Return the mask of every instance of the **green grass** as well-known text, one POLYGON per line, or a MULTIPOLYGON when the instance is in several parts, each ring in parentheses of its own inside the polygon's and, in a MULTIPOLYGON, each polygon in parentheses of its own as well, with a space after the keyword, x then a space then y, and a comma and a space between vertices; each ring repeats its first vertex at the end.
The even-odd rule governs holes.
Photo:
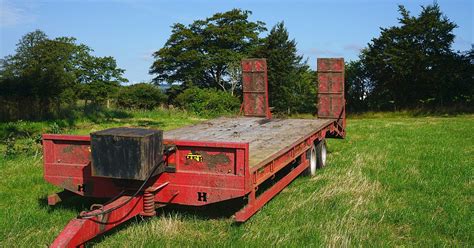
MULTIPOLYGON (((352 245, 371 246, 441 246, 474 247, 474 189, 473 185, 474 167, 474 115, 451 117, 413 117, 393 114, 389 115, 372 114, 348 120, 348 137, 344 140, 329 140, 328 167, 321 170, 314 178, 300 177, 284 190, 246 223, 237 226, 227 217, 209 219, 199 213, 171 210, 161 211, 160 216, 146 220, 139 219, 131 221, 115 232, 95 241, 96 247, 219 246, 331 246, 335 247, 352 245)), ((32 155, 19 155, 13 158, 0 158, 0 246, 43 246, 50 243, 71 218, 92 202, 74 199, 53 208, 46 205, 44 198, 59 189, 43 181, 41 159, 32 155)), ((132 113, 130 117, 96 123, 85 120, 78 122, 66 132, 82 134, 107 127, 126 125, 149 125, 160 128, 168 129, 200 121, 195 117, 190 117, 185 113, 154 112, 132 113)))

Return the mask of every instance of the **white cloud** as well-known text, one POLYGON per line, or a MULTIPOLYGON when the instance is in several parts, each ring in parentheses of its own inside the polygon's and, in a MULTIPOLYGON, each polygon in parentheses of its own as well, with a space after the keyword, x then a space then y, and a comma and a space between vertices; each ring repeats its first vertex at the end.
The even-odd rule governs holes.
POLYGON ((30 14, 28 8, 27 8, 16 6, 4 0, 0 0, 0 27, 8 27, 15 26, 21 24, 30 22, 34 20, 35 16, 30 14))
POLYGON ((318 56, 339 56, 343 55, 339 52, 328 49, 324 49, 313 48, 309 49, 302 52, 305 53, 318 56))
POLYGON ((152 61, 153 59, 153 53, 157 50, 155 49, 149 49, 148 51, 144 52, 139 56, 140 58, 141 59, 145 61, 152 61))
POLYGON ((362 50, 363 48, 364 47, 358 44, 352 43, 350 44, 348 44, 344 46, 344 50, 359 52, 360 52, 361 48, 362 50))

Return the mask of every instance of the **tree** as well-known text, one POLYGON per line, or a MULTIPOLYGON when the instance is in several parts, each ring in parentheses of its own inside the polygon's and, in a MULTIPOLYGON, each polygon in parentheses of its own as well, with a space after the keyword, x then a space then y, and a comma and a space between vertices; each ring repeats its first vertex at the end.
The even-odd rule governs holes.
POLYGON ((2 79, 6 78, 10 78, 21 75, 22 71, 26 69, 29 63, 28 62, 33 59, 33 49, 38 45, 48 39, 47 35, 43 31, 39 30, 35 30, 35 31, 28 33, 21 38, 17 44, 16 47, 15 55, 8 55, 3 59, 0 60, 0 70, 2 79))
POLYGON ((110 94, 110 88, 103 89, 103 85, 115 85, 120 81, 126 81, 122 76, 123 70, 116 67, 115 60, 111 57, 98 58, 91 55, 92 49, 82 44, 77 44, 74 37, 60 37, 53 39, 48 38, 44 32, 37 30, 23 36, 18 43, 15 54, 7 56, 0 61, 0 100, 2 104, 0 111, 2 119, 27 119, 42 118, 58 114, 63 102, 74 106, 78 96, 79 89, 85 89, 81 85, 88 85, 93 84, 102 90, 100 94, 95 95, 98 99, 105 94, 110 94))
POLYGON ((353 112, 359 112, 368 110, 369 106, 368 99, 369 94, 371 91, 371 82, 367 74, 366 68, 365 68, 363 63, 359 60, 357 61, 353 61, 346 63, 345 68, 345 91, 346 107, 348 111, 353 112))
POLYGON ((212 88, 207 88, 203 89, 193 86, 195 87, 190 87, 178 95, 175 100, 178 106, 196 114, 201 115, 212 117, 230 113, 235 114, 238 110, 240 106, 240 100, 236 97, 231 95, 230 93, 219 90, 212 88))
POLYGON ((118 68, 115 59, 112 57, 96 57, 89 55, 83 57, 78 65, 77 72, 77 79, 80 84, 79 91, 79 98, 86 100, 86 106, 88 101, 91 101, 94 106, 107 100, 107 107, 109 104, 109 99, 116 94, 121 82, 127 82, 129 81, 122 76, 125 70, 118 68))
POLYGON ((234 9, 227 12, 214 14, 212 17, 201 20, 197 20, 187 26, 179 23, 172 25, 172 34, 165 44, 164 47, 154 53, 155 60, 150 69, 150 73, 157 76, 152 80, 157 84, 164 81, 170 83, 178 83, 187 84, 191 83, 196 86, 217 88, 227 91, 231 91, 236 88, 229 84, 228 74, 229 64, 238 61, 250 52, 259 41, 258 36, 260 32, 265 30, 263 22, 251 22, 248 19, 252 12, 238 9, 234 9))
POLYGON ((60 109, 61 100, 71 101, 74 96, 72 87, 74 86, 74 74, 71 59, 78 50, 74 43, 74 39, 64 38, 48 39, 46 35, 41 31, 37 30, 24 36, 17 45, 16 54, 6 57, 2 60, 0 90, 4 99, 17 104, 9 104, 5 107, 16 107, 17 112, 31 115, 26 117, 42 116, 47 115, 54 109, 60 109))
POLYGON ((463 61, 451 48, 454 38, 453 29, 458 26, 442 14, 439 5, 435 4, 424 7, 418 17, 412 16, 403 6, 399 6, 400 18, 399 17, 400 26, 387 28, 382 28, 380 37, 373 39, 361 56, 361 61, 373 86, 369 96, 378 109, 405 108, 410 108, 429 105, 442 107, 452 103, 456 96, 472 87, 472 77, 463 79, 457 78, 467 67, 472 68, 463 61))
POLYGON ((149 83, 141 83, 123 87, 122 87, 119 92, 117 99, 117 106, 124 108, 131 108, 152 109, 158 106, 166 101, 166 97, 162 91, 156 86, 149 83))
POLYGON ((241 89, 242 77, 242 71, 241 64, 236 61, 227 64, 228 72, 228 77, 229 91, 233 97, 234 93, 235 94, 236 89, 241 89))
POLYGON ((313 112, 315 108, 316 98, 315 72, 310 70, 306 62, 303 62, 303 56, 297 55, 296 40, 289 40, 289 34, 282 21, 273 27, 268 35, 263 41, 263 45, 255 51, 254 56, 259 57, 267 58, 269 93, 269 104, 273 107, 275 112, 313 112))

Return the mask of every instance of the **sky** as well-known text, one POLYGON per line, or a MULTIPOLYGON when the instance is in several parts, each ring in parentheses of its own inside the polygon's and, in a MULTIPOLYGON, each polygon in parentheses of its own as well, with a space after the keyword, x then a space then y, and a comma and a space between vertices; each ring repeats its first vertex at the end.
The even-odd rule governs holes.
MULTIPOLYGON (((357 59, 360 49, 367 46, 371 39, 379 36, 381 27, 388 27, 398 25, 398 5, 402 4, 414 15, 418 15, 422 5, 431 4, 435 1, 415 0, 408 1, 378 0, 319 0, 274 1, 242 0, 238 1, 196 0, 153 1, 149 0, 35 0, 0 0, 0 57, 13 54, 18 40, 27 33, 39 29, 43 31, 51 38, 62 36, 71 36, 92 48, 95 56, 113 56, 117 61, 119 67, 126 70, 124 75, 132 83, 148 81, 153 77, 147 73, 153 61, 152 53, 162 47, 172 32, 170 26, 174 23, 190 24, 194 20, 209 17, 218 12, 223 12, 236 8, 253 11, 250 20, 265 22, 268 29, 283 20, 291 38, 296 40, 299 54, 303 56, 314 69, 317 57, 344 57, 347 61, 357 59)), ((446 16, 459 26, 454 31, 456 38, 452 49, 463 51, 471 49, 473 42, 473 0, 438 0, 437 2, 446 16)))

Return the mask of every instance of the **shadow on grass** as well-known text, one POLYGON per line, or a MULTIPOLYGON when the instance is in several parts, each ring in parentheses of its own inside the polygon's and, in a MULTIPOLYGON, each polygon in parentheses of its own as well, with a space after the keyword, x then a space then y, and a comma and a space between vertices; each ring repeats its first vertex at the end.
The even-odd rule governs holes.
MULTIPOLYGON (((153 218, 159 218, 168 216, 172 216, 177 213, 185 219, 196 219, 200 220, 219 219, 226 219, 230 218, 240 209, 245 205, 245 200, 242 198, 228 200, 223 202, 215 203, 200 207, 192 206, 170 205, 157 209, 157 215, 153 217, 149 217, 135 216, 110 230, 104 233, 99 235, 86 243, 86 247, 92 247, 119 232, 133 225, 139 225, 144 222, 153 220, 153 218)), ((62 209, 66 209, 77 212, 78 215, 81 211, 87 211, 92 204, 104 204, 108 199, 83 197, 77 195, 66 199, 54 206, 48 206, 47 197, 39 198, 38 203, 42 208, 46 208, 49 214, 62 209)), ((240 223, 234 223, 231 225, 239 225, 240 223)))
POLYGON ((220 202, 211 204, 203 206, 193 206, 173 205, 169 205, 158 210, 158 216, 167 216, 176 213, 180 213, 183 217, 188 218, 205 220, 212 219, 224 219, 232 217, 233 215, 245 205, 246 201, 242 198, 238 198, 220 202))
POLYGON ((128 228, 129 226, 138 225, 144 221, 148 220, 141 216, 135 216, 110 230, 88 241, 85 245, 85 247, 93 247, 98 244, 100 243, 109 237, 120 231, 128 228))
POLYGON ((92 106, 84 109, 82 113, 83 116, 71 116, 75 119, 73 120, 79 119, 82 117, 93 122, 98 124, 102 123, 109 122, 113 119, 126 119, 131 118, 134 116, 133 115, 126 111, 118 109, 107 109, 103 107, 99 106, 92 106))
POLYGON ((47 212, 50 213, 55 212, 62 209, 65 209, 77 212, 78 214, 82 211, 87 211, 91 205, 96 203, 99 204, 106 203, 107 199, 98 198, 84 197, 77 195, 69 197, 60 202, 53 206, 48 205, 47 197, 43 197, 38 199, 38 205, 42 208, 47 209, 47 212))
MULTIPOLYGON (((179 213, 186 217, 191 217, 195 219, 216 219, 229 218, 245 205, 245 199, 240 198, 225 201, 202 206, 169 205, 157 209, 157 216, 166 216, 173 213, 179 213)), ((48 205, 47 197, 43 197, 38 199, 39 206, 47 209, 49 213, 54 212, 60 209, 66 209, 78 212, 87 211, 92 204, 102 204, 106 203, 108 199, 102 198, 83 197, 81 196, 75 195, 64 200, 53 206, 48 205)))
POLYGON ((139 120, 135 123, 137 123, 137 126, 144 127, 160 127, 164 126, 165 123, 161 121, 147 120, 139 120))
MULTIPOLYGON (((87 243, 85 247, 92 247, 119 232, 122 230, 126 229, 130 226, 139 225, 147 221, 151 221, 155 218, 159 218, 169 216, 174 216, 177 212, 184 220, 189 219, 207 220, 214 219, 227 219, 232 217, 238 210, 242 208, 245 202, 242 198, 234 199, 201 207, 192 206, 170 205, 157 209, 157 215, 153 217, 147 217, 137 216, 123 223, 111 230, 98 236, 87 243)), ((237 226, 241 224, 235 222, 231 224, 237 226)))

